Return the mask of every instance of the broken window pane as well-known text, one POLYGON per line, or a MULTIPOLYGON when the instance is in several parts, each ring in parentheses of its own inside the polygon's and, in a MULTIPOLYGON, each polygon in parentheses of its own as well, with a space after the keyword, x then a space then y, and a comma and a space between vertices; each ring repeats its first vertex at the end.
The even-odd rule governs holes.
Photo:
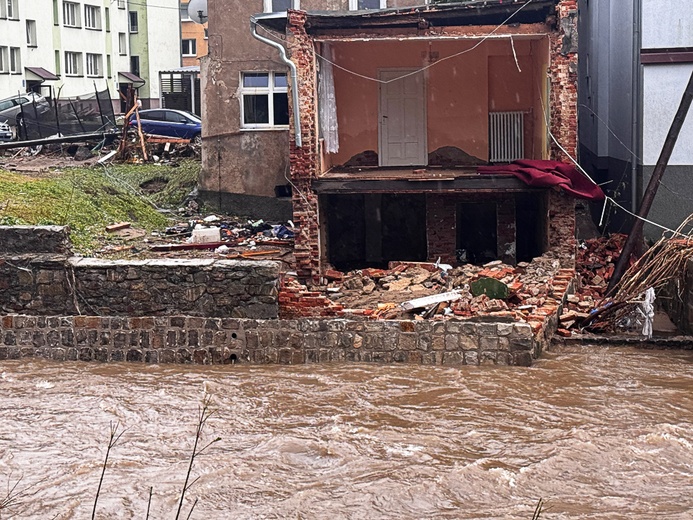
POLYGON ((261 95, 255 95, 247 94, 243 96, 244 112, 244 124, 265 124, 269 123, 269 96, 265 94, 261 95))
POLYGON ((274 109, 274 125, 288 125, 289 123, 288 93, 276 93, 273 95, 274 109))

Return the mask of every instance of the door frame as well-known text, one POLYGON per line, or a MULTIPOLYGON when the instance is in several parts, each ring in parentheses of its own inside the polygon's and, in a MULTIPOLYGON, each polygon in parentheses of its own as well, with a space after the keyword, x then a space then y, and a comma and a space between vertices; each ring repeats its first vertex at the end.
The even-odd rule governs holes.
MULTIPOLYGON (((377 68, 378 78, 382 80, 383 73, 396 72, 402 73, 402 75, 413 72, 418 71, 422 78, 422 105, 423 109, 422 114, 423 136, 424 160, 422 164, 402 166, 402 167, 415 166, 428 166, 428 133, 427 102, 428 98, 427 93, 427 84, 425 71, 420 70, 420 68, 406 68, 397 67, 393 68, 377 68)), ((384 84, 380 83, 378 91, 378 167, 384 167, 391 166, 383 164, 383 122, 382 91, 384 84)))

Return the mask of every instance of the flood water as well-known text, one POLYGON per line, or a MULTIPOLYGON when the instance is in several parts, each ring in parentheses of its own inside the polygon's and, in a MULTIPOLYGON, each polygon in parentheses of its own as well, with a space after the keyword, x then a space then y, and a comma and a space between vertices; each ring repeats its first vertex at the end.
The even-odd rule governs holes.
POLYGON ((119 423, 126 431, 110 456, 97 511, 97 518, 145 519, 150 485, 153 489, 150 519, 173 519, 192 447, 199 406, 205 392, 211 395, 215 412, 203 433, 203 442, 222 437, 195 461, 191 478, 200 477, 189 490, 181 518, 185 518, 195 498, 194 519, 531 519, 536 502, 543 497, 548 508, 541 519, 685 519, 693 516, 693 353, 593 347, 548 354, 532 368, 383 366, 377 365, 229 366, 217 367, 79 363, 24 360, 0 362, 0 500, 17 481, 15 506, 0 513, 0 518, 80 519, 90 518, 111 423, 119 423))

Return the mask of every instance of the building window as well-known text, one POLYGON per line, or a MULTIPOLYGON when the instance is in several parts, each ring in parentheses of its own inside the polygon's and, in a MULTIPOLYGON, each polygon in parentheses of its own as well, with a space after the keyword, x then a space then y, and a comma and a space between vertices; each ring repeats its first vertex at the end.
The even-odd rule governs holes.
POLYGON ((61 59, 60 61, 61 54, 59 50, 55 50, 55 73, 58 77, 61 73, 61 59))
POLYGON ((137 33, 138 31, 138 13, 135 11, 130 11, 129 14, 129 27, 130 33, 137 33))
POLYGON ((110 78, 112 77, 112 67, 111 56, 110 54, 106 56, 107 60, 107 77, 110 78))
POLYGON ((180 19, 183 21, 189 21, 191 20, 189 16, 188 9, 188 3, 186 2, 182 2, 179 4, 180 14, 180 19))
POLYGON ((0 73, 9 73, 9 66, 8 47, 4 46, 0 46, 0 73))
POLYGON ((100 8, 95 6, 87 5, 85 4, 84 8, 85 14, 85 27, 89 29, 101 30, 101 17, 100 8))
POLYGON ((262 128, 287 127, 289 123, 287 73, 261 72, 248 72, 242 73, 241 104, 242 128, 262 128))
POLYGON ((36 20, 26 20, 26 29, 27 45, 30 47, 36 47, 37 45, 36 20))
POLYGON ((125 9, 126 7, 126 0, 117 0, 117 7, 120 9, 125 9))
POLYGON ((140 61, 139 56, 131 56, 130 59, 130 72, 138 76, 140 76, 140 61))
POLYGON ((349 0, 349 10, 358 10, 381 9, 385 9, 387 6, 387 0, 349 0))
POLYGON ((119 51, 119 55, 126 55, 127 53, 127 40, 126 33, 119 33, 118 43, 119 51))
POLYGON ((105 26, 106 32, 110 32, 110 10, 107 6, 105 9, 104 15, 105 13, 105 26))
POLYGON ((82 76, 82 53, 65 51, 65 74, 68 76, 82 76))
POLYGON ((5 12, 0 11, 0 17, 6 18, 12 20, 18 20, 19 18, 18 7, 17 0, 2 0, 1 2, 5 8, 5 12))
POLYGON ((80 20, 79 16, 80 12, 79 8, 79 4, 71 2, 63 2, 63 22, 65 26, 70 27, 80 27, 80 20))
POLYGON ((204 30, 204 39, 208 39, 209 37, 208 30, 209 29, 205 27, 204 30))
POLYGON ((300 9, 300 0, 263 0, 263 8, 264 12, 283 12, 289 9, 300 9))
POLYGON ((94 77, 99 77, 103 76, 102 63, 102 56, 99 54, 86 53, 86 66, 87 76, 94 77))
POLYGON ((196 46, 196 39, 182 39, 182 55, 188 57, 197 55, 196 46))
POLYGON ((59 21, 59 5, 58 0, 53 0, 53 22, 55 26, 58 26, 60 22, 59 21))
POLYGON ((17 74, 21 73, 21 59, 20 48, 14 47, 10 47, 10 73, 17 74))

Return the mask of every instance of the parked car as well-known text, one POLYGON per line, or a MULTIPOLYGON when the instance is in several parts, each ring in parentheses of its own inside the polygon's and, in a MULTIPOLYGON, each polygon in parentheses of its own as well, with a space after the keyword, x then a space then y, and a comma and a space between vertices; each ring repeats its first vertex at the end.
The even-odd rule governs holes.
POLYGON ((0 100, 0 122, 5 122, 11 126, 21 126, 22 105, 33 103, 42 107, 48 105, 44 97, 33 92, 28 92, 22 94, 16 95, 6 98, 0 100))
MULTIPOLYGON (((138 111, 143 132, 148 134, 185 139, 190 139, 192 143, 201 144, 201 119, 197 116, 191 113, 185 111, 172 109, 150 109, 138 111)), ((137 127, 136 115, 132 115, 128 124, 132 127, 137 127)))
POLYGON ((10 127, 7 122, 0 122, 0 142, 8 142, 13 140, 13 133, 10 127))

